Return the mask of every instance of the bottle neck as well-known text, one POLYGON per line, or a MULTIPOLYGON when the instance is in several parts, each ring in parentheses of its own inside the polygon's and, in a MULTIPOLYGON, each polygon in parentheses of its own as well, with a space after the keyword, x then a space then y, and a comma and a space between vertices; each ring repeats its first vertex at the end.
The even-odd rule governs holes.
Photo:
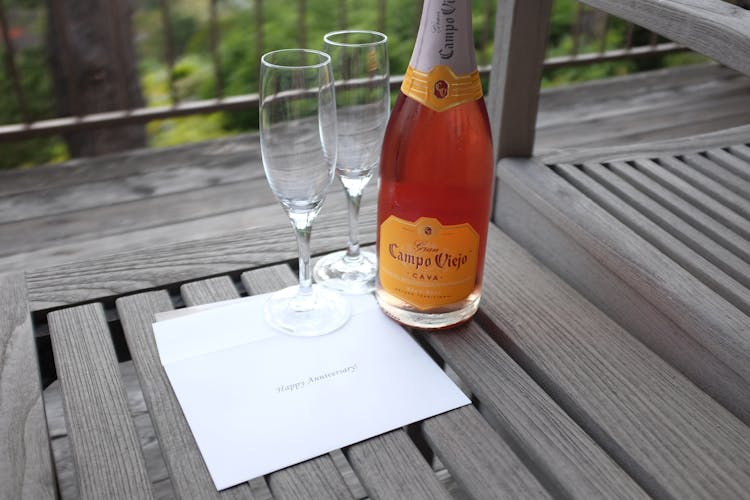
POLYGON ((480 99, 483 95, 481 81, 476 67, 471 20, 471 0, 425 0, 419 31, 410 64, 405 73, 401 88, 403 94, 432 109, 439 112, 480 99))
POLYGON ((448 67, 458 76, 470 74, 476 70, 476 66, 472 26, 471 0, 424 0, 422 15, 414 50, 410 62, 410 67, 415 70, 427 73, 436 66, 443 65, 448 67))

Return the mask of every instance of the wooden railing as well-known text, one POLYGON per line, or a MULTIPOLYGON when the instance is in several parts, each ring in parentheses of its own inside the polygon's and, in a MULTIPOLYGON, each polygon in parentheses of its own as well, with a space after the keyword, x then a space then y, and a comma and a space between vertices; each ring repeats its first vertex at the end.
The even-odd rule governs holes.
MULTIPOLYGON (((174 36, 171 21, 170 0, 159 0, 163 38, 164 65, 167 69, 170 104, 157 107, 126 107, 108 112, 35 120, 28 109, 28 100, 22 84, 23 77, 16 62, 18 52, 9 35, 7 12, 0 0, 0 27, 5 58, 4 70, 11 81, 20 119, 18 123, 0 125, 0 141, 11 141, 78 130, 147 122, 152 120, 196 114, 258 107, 258 94, 225 96, 225 87, 222 77, 222 64, 218 48, 222 35, 217 13, 217 0, 207 0, 210 56, 215 83, 215 98, 195 101, 180 101, 173 76, 176 59, 174 36)), ((685 49, 675 43, 660 40, 653 34, 647 44, 634 45, 633 33, 637 28, 632 24, 628 26, 626 39, 623 46, 615 49, 607 48, 607 40, 611 22, 609 17, 603 18, 604 28, 598 31, 598 50, 583 52, 583 18, 591 15, 592 9, 579 3, 572 33, 572 48, 567 54, 548 57, 544 64, 547 69, 578 65, 585 65, 617 60, 655 57, 685 49)), ((266 50, 263 13, 274 7, 271 1, 253 0, 255 46, 258 57, 266 50)), ((479 5, 482 17, 477 43, 480 47, 490 45, 493 35, 495 1, 487 0, 479 5)), ((298 43, 302 46, 307 44, 308 0, 297 0, 298 43)), ((388 33, 386 22, 387 0, 376 0, 378 12, 376 28, 388 33)), ((337 14, 338 27, 347 27, 349 23, 346 0, 340 0, 337 14)), ((66 57, 67 43, 60 43, 61 57, 65 64, 72 64, 72 57, 66 57)), ((400 84, 402 76, 396 76, 391 80, 394 88, 400 84)), ((118 83, 122 89, 131 83, 124 79, 118 83)), ((76 100, 75 87, 67 98, 76 100)), ((489 66, 481 66, 481 72, 489 73, 489 66)), ((82 109, 72 104, 68 109, 82 109)), ((118 47, 115 55, 124 48, 118 47)), ((117 15, 109 9, 110 15, 117 15)))

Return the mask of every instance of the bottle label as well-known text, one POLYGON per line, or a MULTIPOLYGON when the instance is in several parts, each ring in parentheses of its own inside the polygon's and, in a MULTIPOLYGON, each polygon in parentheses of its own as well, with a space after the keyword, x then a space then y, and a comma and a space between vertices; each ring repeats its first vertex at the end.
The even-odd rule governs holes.
POLYGON ((479 72, 476 70, 469 74, 457 76, 448 65, 436 65, 428 72, 424 72, 414 69, 411 65, 407 68, 401 88, 402 93, 422 104, 438 112, 469 102, 480 99, 483 95, 482 87, 479 72))
POLYGON ((425 310, 458 302, 466 298, 474 290, 478 263, 480 237, 470 224, 442 225, 438 219, 426 217, 410 222, 391 215, 380 225, 379 270, 380 284, 384 290, 420 310, 425 310))

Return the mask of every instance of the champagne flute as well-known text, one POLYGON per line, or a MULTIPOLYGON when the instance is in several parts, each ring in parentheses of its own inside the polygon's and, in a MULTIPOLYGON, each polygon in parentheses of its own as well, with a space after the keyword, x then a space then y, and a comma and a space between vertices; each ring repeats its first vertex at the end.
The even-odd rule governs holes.
POLYGON ((312 284, 310 261, 310 240, 312 224, 319 211, 334 177, 337 149, 337 126, 334 84, 330 56, 323 52, 304 49, 284 49, 262 55, 260 77, 260 140, 264 170, 271 189, 287 214, 294 230, 299 248, 299 285, 284 289, 273 294, 266 304, 265 313, 267 321, 276 328, 288 334, 299 336, 314 336, 329 333, 341 327, 350 317, 348 301, 338 294, 312 284))
POLYGON ((374 252, 360 250, 358 231, 360 205, 363 191, 377 169, 384 132, 387 124, 390 106, 389 69, 387 49, 387 38, 384 34, 372 31, 347 30, 328 33, 324 37, 324 52, 330 54, 336 83, 336 94, 338 125, 338 155, 336 173, 344 188, 348 204, 349 222, 348 249, 323 256, 314 267, 314 276, 317 283, 344 293, 355 294, 372 292, 375 288, 377 272, 377 260, 374 252))

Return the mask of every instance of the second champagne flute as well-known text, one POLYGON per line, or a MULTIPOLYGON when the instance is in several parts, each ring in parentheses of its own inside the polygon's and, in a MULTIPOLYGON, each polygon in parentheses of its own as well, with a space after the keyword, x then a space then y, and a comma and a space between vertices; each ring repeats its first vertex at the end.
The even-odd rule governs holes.
POLYGON ((389 71, 387 47, 387 38, 384 34, 372 31, 357 31, 347 30, 325 34, 323 50, 331 56, 336 88, 336 95, 338 126, 338 156, 336 170, 337 175, 343 185, 347 199, 349 215, 349 236, 347 249, 327 255, 319 260, 313 271, 316 282, 344 293, 353 294, 368 293, 374 291, 377 272, 377 260, 374 252, 360 250, 358 231, 360 205, 363 191, 377 169, 383 137, 389 114, 390 104, 389 71))

